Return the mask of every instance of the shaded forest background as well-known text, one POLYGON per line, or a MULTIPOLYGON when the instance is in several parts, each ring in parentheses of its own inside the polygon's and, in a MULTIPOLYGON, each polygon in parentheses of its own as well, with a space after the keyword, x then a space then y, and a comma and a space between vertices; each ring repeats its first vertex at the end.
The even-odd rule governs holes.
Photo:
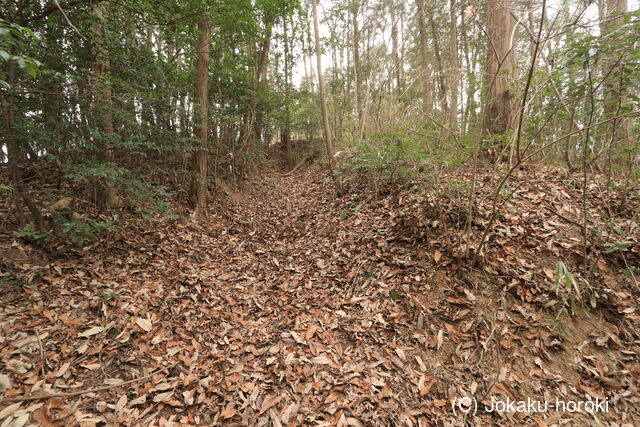
MULTIPOLYGON (((138 212, 167 212, 168 193, 206 215, 206 191, 214 192, 221 179, 239 186, 266 157, 270 146, 284 146, 289 169, 308 156, 308 151, 320 152, 319 138, 327 139, 323 132, 310 4, 281 0, 217 2, 94 2, 89 0, 57 3, 23 1, 4 3, 0 10, 2 18, 0 31, 3 132, 1 155, 11 179, 2 189, 15 203, 14 218, 34 232, 45 232, 42 209, 58 200, 52 195, 32 196, 38 182, 29 182, 28 166, 44 160, 66 196, 92 203, 101 210, 128 205, 138 212)), ((625 0, 536 2, 494 1, 490 2, 354 0, 321 4, 323 72, 326 81, 327 121, 339 152, 335 158, 339 168, 372 170, 381 179, 396 180, 408 175, 432 175, 440 167, 453 165, 496 166, 496 173, 526 161, 562 165, 568 171, 602 172, 630 178, 629 185, 636 189, 638 177, 638 6, 625 0)))

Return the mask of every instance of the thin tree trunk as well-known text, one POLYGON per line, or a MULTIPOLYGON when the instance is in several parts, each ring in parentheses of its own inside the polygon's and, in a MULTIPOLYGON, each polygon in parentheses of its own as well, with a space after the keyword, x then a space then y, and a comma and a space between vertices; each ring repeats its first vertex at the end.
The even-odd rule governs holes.
POLYGON ((439 40, 432 9, 430 10, 428 16, 432 32, 434 51, 438 73, 437 79, 439 91, 439 96, 442 112, 446 118, 449 110, 446 95, 446 84, 445 80, 444 69, 440 52, 439 40))
POLYGON ((289 109, 291 82, 291 67, 290 42, 287 29, 289 20, 285 18, 283 25, 284 27, 284 64, 285 86, 285 123, 284 128, 282 131, 282 136, 285 147, 286 147, 287 159, 289 169, 293 168, 293 156, 291 144, 290 107, 289 109))
POLYGON ((430 70, 428 63, 428 47, 425 23, 424 0, 416 0, 418 12, 418 23, 420 39, 420 50, 421 70, 422 92, 422 96, 423 110, 428 114, 431 110, 432 102, 429 87, 429 83, 431 79, 430 70))
MULTIPOLYGON (((7 72, 6 81, 8 88, 2 112, 7 147, 8 163, 8 168, 10 179, 15 191, 20 197, 31 213, 35 220, 36 231, 43 231, 43 219, 40 211, 28 192, 22 178, 22 172, 20 168, 21 151, 14 131, 13 124, 16 60, 10 59, 7 66, 7 72)), ((22 222, 24 218, 19 205, 16 200, 17 215, 22 222)), ((12 55, 16 55, 17 51, 15 47, 12 50, 12 55)))
POLYGON ((334 155, 335 157, 327 108, 325 83, 321 63, 321 57, 320 40, 317 7, 317 0, 312 0, 312 6, 314 26, 315 42, 317 66, 319 90, 320 92, 321 106, 323 121, 325 145, 327 153, 329 168, 338 196, 344 195, 344 190, 336 169, 334 155))
POLYGON ((455 131, 457 130, 458 100, 459 71, 458 56, 457 25, 457 4, 456 0, 450 0, 450 13, 451 17, 450 30, 450 60, 451 70, 450 93, 449 128, 455 131))
POLYGON ((475 97, 475 81, 473 69, 473 64, 471 58, 467 32, 468 24, 463 20, 461 27, 461 36, 463 48, 466 70, 466 87, 464 105, 464 112, 462 116, 462 122, 460 128, 462 132, 469 132, 471 128, 472 123, 474 124, 475 117, 474 116, 476 108, 475 97))
MULTIPOLYGON (((610 73, 605 85, 606 92, 605 97, 605 109, 607 117, 613 117, 623 112, 622 104, 628 101, 624 94, 624 90, 623 65, 617 65, 610 73)), ((624 15, 628 10, 627 0, 606 0, 606 21, 603 26, 606 34, 610 34, 616 31, 624 25, 624 15)), ((608 133, 612 145, 617 151, 621 151, 632 141, 631 132, 631 121, 627 118, 611 121, 608 133)), ((608 72, 610 67, 616 62, 622 53, 620 49, 609 49, 605 66, 608 72)))
POLYGON ((359 0, 353 0, 352 7, 352 18, 353 40, 354 70, 354 90, 356 115, 358 120, 357 125, 358 130, 362 126, 363 118, 363 109, 362 104, 363 104, 361 87, 360 68, 361 70, 360 57, 360 34, 357 17, 359 8, 359 0))
POLYGON ((398 20, 395 14, 395 9, 392 5, 391 17, 392 23, 391 33, 392 45, 392 56, 393 56, 396 85, 396 93, 398 101, 403 89, 402 78, 402 69, 398 49, 398 20))
POLYGON ((273 25, 273 17, 265 17, 265 34, 257 54, 256 63, 253 75, 252 88, 253 95, 250 102, 249 109, 245 117, 245 124, 240 145, 241 154, 240 179, 243 180, 248 164, 248 158, 253 149, 256 136, 259 132, 257 132, 257 108, 258 94, 262 80, 265 75, 267 66, 273 25))

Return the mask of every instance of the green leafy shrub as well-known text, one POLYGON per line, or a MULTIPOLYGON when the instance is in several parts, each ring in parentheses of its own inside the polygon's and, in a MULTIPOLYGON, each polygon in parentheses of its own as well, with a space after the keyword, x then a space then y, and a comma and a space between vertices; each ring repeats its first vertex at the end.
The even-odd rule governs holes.
POLYGON ((17 237, 22 238, 30 242, 35 243, 45 240, 51 236, 51 232, 40 232, 35 230, 32 224, 26 224, 17 231, 17 237))
POLYGON ((361 170, 372 172, 376 175, 376 179, 385 183, 393 183, 414 176, 419 167, 428 157, 428 152, 423 140, 406 128, 396 127, 391 130, 371 135, 366 140, 356 144, 352 147, 351 154, 345 165, 348 169, 356 171, 361 170))
POLYGON ((569 304, 571 315, 575 315, 577 306, 576 301, 582 301, 582 292, 579 286, 578 282, 564 262, 561 261, 556 264, 555 281, 555 285, 554 290, 557 296, 561 298, 563 302, 563 306, 558 314, 558 318, 561 313, 567 313, 565 305, 569 304))
POLYGON ((58 239, 63 243, 58 247, 63 247, 69 244, 82 248, 87 244, 96 241, 101 233, 113 231, 117 222, 113 221, 96 220, 89 218, 73 218, 69 219, 61 210, 53 214, 51 218, 51 229, 41 232, 36 231, 31 224, 27 224, 18 230, 17 237, 22 238, 31 243, 40 244, 58 239))
POLYGON ((62 223, 61 234, 65 239, 67 241, 80 248, 84 247, 87 243, 95 242, 98 234, 107 231, 112 231, 114 226, 114 221, 102 221, 89 218, 75 218, 68 220, 64 219, 62 223))

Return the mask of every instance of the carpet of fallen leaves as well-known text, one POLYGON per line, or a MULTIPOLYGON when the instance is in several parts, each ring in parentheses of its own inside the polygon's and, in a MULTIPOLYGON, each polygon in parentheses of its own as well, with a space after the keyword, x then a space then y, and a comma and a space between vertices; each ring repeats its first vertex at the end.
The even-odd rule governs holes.
MULTIPOLYGON (((637 425, 640 421, 640 375, 636 277, 621 274, 625 266, 639 265, 637 202, 609 197, 605 207, 599 185, 590 188, 588 201, 594 229, 605 230, 603 211, 621 204, 617 228, 626 232, 624 251, 606 251, 607 236, 590 235, 590 258, 595 267, 587 289, 555 289, 556 263, 562 260, 576 276, 582 264, 581 191, 574 179, 551 169, 522 171, 509 182, 480 267, 472 270, 460 258, 460 244, 467 206, 463 190, 454 191, 455 183, 469 180, 468 174, 449 176, 435 188, 371 192, 362 180, 354 182, 349 196, 334 199, 329 179, 315 166, 293 177, 271 174, 241 193, 221 191, 212 217, 201 225, 185 219, 152 222, 130 221, 107 240, 76 251, 76 255, 34 262, 36 250, 14 236, 10 246, 16 253, 4 266, 15 280, 2 285, 0 320, 0 425, 301 425, 375 426, 402 425, 637 425), (493 398, 577 401, 608 399, 608 412, 588 414, 550 410, 540 413, 486 413, 481 408, 493 398), (463 396, 475 397, 481 409, 475 415, 452 411, 463 396)), ((489 216, 491 193, 497 178, 490 172, 480 173, 471 252, 489 216)))

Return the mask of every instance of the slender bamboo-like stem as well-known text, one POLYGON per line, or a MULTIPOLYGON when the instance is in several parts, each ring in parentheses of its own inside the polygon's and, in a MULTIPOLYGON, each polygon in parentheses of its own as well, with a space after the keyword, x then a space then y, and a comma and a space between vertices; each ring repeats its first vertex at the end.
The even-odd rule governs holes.
POLYGON ((320 46, 319 23, 317 9, 317 0, 312 0, 312 9, 313 17, 317 66, 317 70, 321 104, 324 131, 325 143, 328 159, 329 170, 335 186, 338 197, 344 194, 344 188, 337 173, 335 162, 335 157, 330 126, 329 121, 326 98, 326 90, 325 86, 324 75, 321 64, 321 51, 320 46))
POLYGON ((515 141, 516 162, 520 162, 520 143, 524 113, 526 105, 529 90, 533 74, 535 69, 536 61, 540 45, 542 31, 545 18, 546 4, 546 0, 542 0, 542 6, 540 23, 531 61, 523 95, 521 107, 519 114, 518 120, 517 135, 515 141))

